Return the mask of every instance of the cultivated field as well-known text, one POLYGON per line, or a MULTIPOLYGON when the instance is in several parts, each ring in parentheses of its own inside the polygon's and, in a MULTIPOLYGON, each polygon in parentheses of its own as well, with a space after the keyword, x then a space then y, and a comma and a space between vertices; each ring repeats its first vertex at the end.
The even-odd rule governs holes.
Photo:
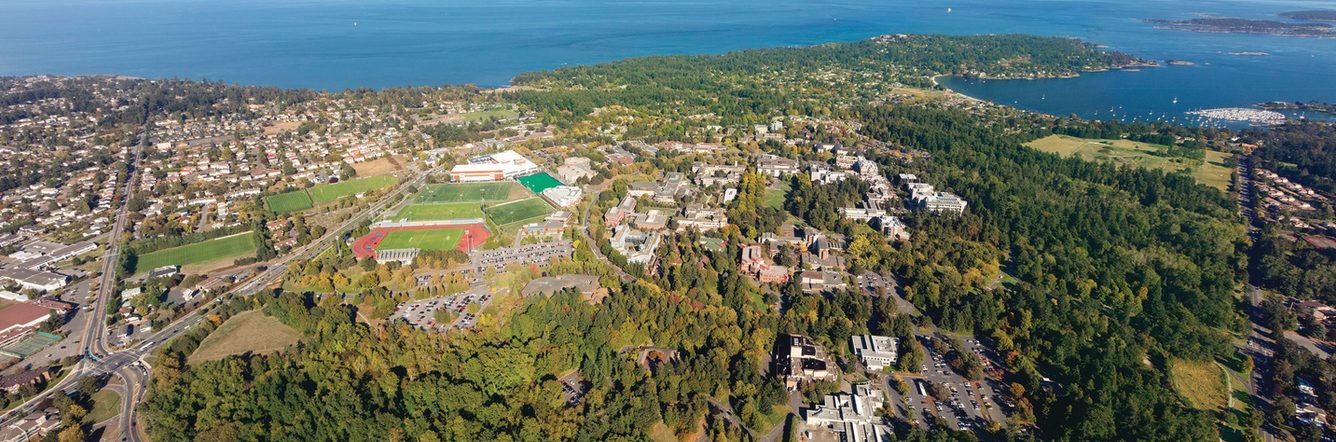
POLYGON ((489 207, 483 209, 496 225, 506 225, 544 216, 554 211, 547 203, 540 198, 530 198, 489 207))
POLYGON ((512 199, 516 195, 523 195, 523 191, 517 188, 514 183, 506 182, 494 182, 490 183, 461 183, 443 184, 427 186, 417 197, 415 203, 449 203, 472 202, 505 201, 512 199))
POLYGON ((1206 410, 1217 410, 1224 409, 1228 404, 1229 399, 1223 369, 1211 361, 1202 361, 1171 360, 1171 381, 1176 391, 1183 395, 1194 408, 1206 410))
POLYGON ((214 239, 197 243, 155 251, 139 256, 136 266, 136 273, 142 273, 160 267, 170 265, 179 265, 184 266, 214 261, 229 260, 255 255, 258 245, 256 236, 254 232, 246 232, 214 239))
POLYGON ((455 228, 446 228, 444 229, 412 230, 398 230, 389 232, 376 249, 383 250, 416 248, 423 250, 448 250, 457 248, 464 230, 455 228))
POLYGON ((308 209, 313 207, 313 203, 305 190, 298 190, 269 196, 264 198, 265 204, 270 211, 279 214, 285 214, 308 209))
POLYGON ((331 202, 343 197, 359 193, 391 186, 397 183, 398 178, 391 175, 384 175, 371 177, 354 179, 332 184, 318 185, 307 190, 312 201, 317 204, 331 202))
POLYGON ((1059 135, 1053 135, 1030 142, 1027 146, 1043 151, 1059 154, 1065 157, 1074 156, 1086 160, 1108 162, 1121 165, 1161 169, 1167 171, 1177 171, 1185 169, 1200 183, 1226 191, 1231 180, 1232 169, 1224 165, 1225 160, 1231 156, 1227 153, 1207 150, 1204 163, 1200 164, 1191 160, 1158 156, 1156 152, 1163 150, 1164 146, 1125 140, 1110 140, 1088 139, 1059 135))
POLYGON ((560 181, 545 172, 535 174, 517 178, 517 180, 535 194, 539 194, 546 189, 562 185, 560 181))
POLYGON ((480 219, 485 216, 479 203, 443 203, 441 204, 415 204, 409 205, 400 210, 394 219, 407 219, 411 221, 428 221, 462 219, 480 219))
POLYGON ((229 319, 202 341, 197 350, 189 356, 188 363, 192 364, 206 361, 222 359, 229 356, 247 353, 260 354, 275 352, 298 342, 301 334, 276 319, 266 315, 259 309, 240 313, 229 319))

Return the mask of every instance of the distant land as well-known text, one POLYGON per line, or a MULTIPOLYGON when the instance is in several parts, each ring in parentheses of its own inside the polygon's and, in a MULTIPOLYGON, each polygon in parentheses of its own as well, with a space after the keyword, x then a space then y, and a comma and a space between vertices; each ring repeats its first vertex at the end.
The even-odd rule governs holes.
POLYGON ((1195 19, 1179 20, 1150 19, 1145 20, 1159 28, 1194 32, 1217 33, 1233 33, 1262 34, 1283 36, 1328 38, 1336 37, 1336 33, 1331 25, 1320 23, 1295 23, 1270 20, 1260 20, 1226 17, 1204 17, 1195 19))
POLYGON ((1291 19, 1310 21, 1336 21, 1336 10, 1309 10, 1305 11, 1296 11, 1281 13, 1280 16, 1291 19))

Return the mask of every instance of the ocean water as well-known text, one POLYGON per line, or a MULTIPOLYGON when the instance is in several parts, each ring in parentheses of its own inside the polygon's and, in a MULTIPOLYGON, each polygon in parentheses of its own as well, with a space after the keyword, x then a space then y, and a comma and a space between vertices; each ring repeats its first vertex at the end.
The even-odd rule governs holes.
POLYGON ((1197 64, 1098 74, 1063 80, 988 82, 946 81, 950 87, 981 98, 1060 115, 1107 116, 1110 108, 1122 114, 1169 115, 1196 108, 1246 105, 1265 100, 1336 100, 1336 40, 1159 31, 1141 20, 1148 18, 1187 18, 1206 13, 1262 19, 1292 9, 1336 8, 1336 1, 1004 0, 802 0, 117 0, 0 0, 0 75, 57 74, 113 74, 214 80, 240 84, 329 89, 470 83, 486 86, 506 85, 516 73, 647 55, 717 53, 740 49, 858 40, 886 33, 1022 33, 1077 37, 1146 58, 1188 60, 1197 64), (1267 57, 1230 56, 1230 52, 1267 51, 1267 57))

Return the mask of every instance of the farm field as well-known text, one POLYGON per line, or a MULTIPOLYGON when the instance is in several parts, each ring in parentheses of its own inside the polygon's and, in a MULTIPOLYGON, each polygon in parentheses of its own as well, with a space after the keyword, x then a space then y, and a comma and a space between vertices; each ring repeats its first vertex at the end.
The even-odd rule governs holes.
POLYGON ((535 194, 539 194, 546 189, 563 185, 560 181, 546 172, 520 177, 516 180, 535 194))
POLYGON ((143 273, 156 268, 169 265, 178 265, 182 266, 222 260, 230 260, 247 256, 253 256, 256 252, 258 245, 255 233, 247 231, 242 233, 191 244, 155 251, 139 256, 136 265, 136 273, 143 273))
POLYGON ((311 201, 316 204, 328 203, 350 195, 391 186, 398 182, 398 178, 391 175, 382 175, 371 177, 354 179, 337 183, 320 185, 308 189, 311 201))
POLYGON ((260 310, 252 310, 237 314, 226 321, 201 342, 198 348, 188 358, 188 363, 194 364, 201 362, 222 359, 229 356, 248 353, 263 354, 274 352, 294 344, 300 340, 300 333, 284 324, 276 318, 266 315, 260 310))
POLYGON ((479 203, 442 203, 440 204, 415 204, 409 205, 400 210, 394 219, 406 219, 410 221, 428 221, 462 219, 480 219, 485 216, 479 203))
POLYGON ((305 190, 298 190, 269 196, 263 198, 269 211, 279 214, 285 214, 299 211, 309 209, 313 207, 313 203, 305 190))
POLYGON ((1085 160, 1105 162, 1121 165, 1159 169, 1172 172, 1187 169, 1197 182, 1222 190, 1227 190, 1232 177, 1232 168, 1226 166, 1225 162, 1232 154, 1207 149, 1204 162, 1199 165, 1193 161, 1180 158, 1161 157, 1155 154, 1165 146, 1126 140, 1087 139, 1061 135, 1052 135, 1027 143, 1027 147, 1068 157, 1074 156, 1085 160))
POLYGON ((441 184, 427 186, 416 198, 415 203, 450 203, 471 202, 506 201, 514 198, 518 195, 523 195, 523 191, 517 188, 513 182, 492 182, 490 183, 463 183, 441 184))
POLYGON ((423 250, 447 250, 456 249, 465 229, 449 228, 442 229, 410 230, 398 230, 389 232, 376 249, 383 250, 416 248, 423 250))
POLYGON ((540 198, 531 198, 488 207, 483 209, 497 226, 502 226, 544 216, 554 211, 547 203, 540 198))

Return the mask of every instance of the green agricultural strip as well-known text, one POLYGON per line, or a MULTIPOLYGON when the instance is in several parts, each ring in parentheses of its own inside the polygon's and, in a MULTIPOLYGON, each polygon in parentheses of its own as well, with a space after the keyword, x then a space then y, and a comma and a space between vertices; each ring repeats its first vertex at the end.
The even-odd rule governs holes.
POLYGON ((178 265, 183 266, 223 260, 231 260, 248 256, 255 256, 258 246, 255 232, 246 232, 192 244, 155 251, 139 256, 136 266, 136 272, 140 273, 160 267, 170 265, 178 265))

